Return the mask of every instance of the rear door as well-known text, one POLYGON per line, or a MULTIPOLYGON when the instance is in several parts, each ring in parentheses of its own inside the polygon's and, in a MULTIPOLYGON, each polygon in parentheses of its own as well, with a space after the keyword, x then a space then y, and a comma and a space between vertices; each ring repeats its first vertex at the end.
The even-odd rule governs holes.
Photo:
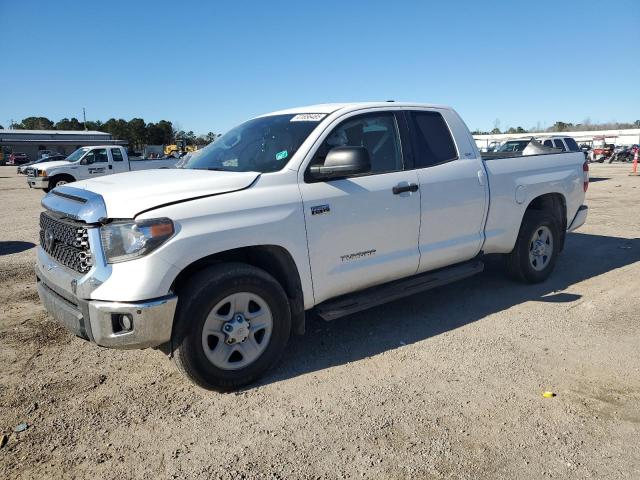
POLYGON ((339 295, 415 274, 419 263, 418 238, 420 217, 420 195, 417 189, 417 171, 405 169, 405 155, 401 138, 399 119, 404 117, 392 111, 377 111, 370 113, 352 115, 329 128, 314 153, 310 164, 321 165, 330 149, 340 146, 363 146, 368 150, 371 162, 371 172, 346 178, 322 181, 311 181, 306 174, 300 182, 300 189, 302 194, 315 301, 320 302, 339 295))
POLYGON ((111 164, 113 173, 120 173, 125 172, 129 170, 129 168, 126 161, 124 160, 122 150, 119 148, 110 148, 110 151, 112 163, 111 164))
POLYGON ((419 239, 420 260, 419 273, 471 259, 479 253, 484 239, 484 224, 488 207, 488 184, 483 162, 472 146, 466 126, 456 114, 448 110, 430 109, 407 111, 407 119, 412 136, 416 170, 419 181, 421 201, 421 215, 419 239))

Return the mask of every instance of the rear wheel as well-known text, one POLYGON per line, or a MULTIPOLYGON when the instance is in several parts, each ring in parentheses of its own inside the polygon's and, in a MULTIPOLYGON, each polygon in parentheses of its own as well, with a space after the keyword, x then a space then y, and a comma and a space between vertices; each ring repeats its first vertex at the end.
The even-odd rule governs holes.
POLYGON ((548 212, 532 210, 525 213, 514 250, 506 256, 506 265, 507 273, 514 279, 528 283, 538 283, 546 280, 555 267, 559 250, 559 230, 556 219, 548 212))
POLYGON ((179 369, 193 381, 204 388, 225 391, 236 389, 256 380, 279 358, 289 338, 291 321, 288 299, 280 284, 265 271, 245 264, 229 263, 210 267, 194 276, 180 291, 173 338, 174 360, 179 369))

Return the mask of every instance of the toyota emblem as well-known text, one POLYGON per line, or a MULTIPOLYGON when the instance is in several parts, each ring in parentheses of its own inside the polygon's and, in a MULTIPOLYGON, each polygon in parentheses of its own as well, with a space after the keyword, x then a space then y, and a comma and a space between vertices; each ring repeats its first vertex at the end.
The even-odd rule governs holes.
POLYGON ((51 228, 47 228, 44 233, 44 244, 45 250, 50 251, 52 250, 55 241, 54 234, 53 230, 51 228))

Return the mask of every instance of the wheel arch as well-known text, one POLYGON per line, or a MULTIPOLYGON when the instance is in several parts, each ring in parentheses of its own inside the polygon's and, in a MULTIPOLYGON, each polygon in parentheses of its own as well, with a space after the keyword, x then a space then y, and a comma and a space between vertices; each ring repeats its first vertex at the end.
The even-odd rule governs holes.
POLYGON ((524 214, 531 210, 550 212, 557 221, 560 230, 559 251, 563 249, 566 236, 567 222, 567 212, 566 199, 563 194, 556 192, 552 192, 539 195, 531 200, 524 211, 521 225, 524 218, 524 214))
POLYGON ((186 266, 176 277, 172 283, 171 290, 178 294, 183 285, 196 273, 212 265, 228 262, 241 262, 262 269, 274 277, 282 286, 289 298, 293 332, 300 335, 304 334, 305 328, 304 294, 298 269, 289 251, 279 245, 257 245, 233 249, 216 253, 199 259, 186 266))
POLYGON ((59 180, 64 179, 68 180, 68 183, 74 182, 77 180, 71 174, 67 173, 59 173, 53 175, 49 178, 49 182, 50 188, 54 188, 55 187, 55 183, 59 180))

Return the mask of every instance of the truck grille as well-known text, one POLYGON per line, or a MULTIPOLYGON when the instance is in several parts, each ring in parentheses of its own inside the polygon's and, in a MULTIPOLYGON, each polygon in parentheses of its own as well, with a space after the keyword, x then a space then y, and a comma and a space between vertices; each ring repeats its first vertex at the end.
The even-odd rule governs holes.
POLYGON ((92 265, 92 256, 90 250, 87 227, 81 223, 55 217, 43 211, 40 216, 40 243, 43 249, 52 257, 61 264, 78 272, 83 273, 88 272, 92 265))
POLYGON ((31 177, 35 177, 35 171, 36 171, 34 167, 28 167, 26 170, 26 172, 27 176, 31 177))

